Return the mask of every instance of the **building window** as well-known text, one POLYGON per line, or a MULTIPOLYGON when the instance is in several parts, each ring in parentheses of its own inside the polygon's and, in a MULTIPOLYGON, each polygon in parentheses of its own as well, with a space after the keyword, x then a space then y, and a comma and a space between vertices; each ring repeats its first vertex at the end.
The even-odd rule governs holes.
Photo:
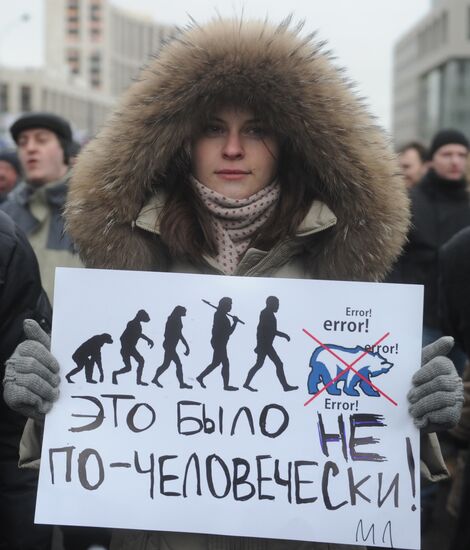
POLYGON ((80 72, 80 55, 78 50, 69 50, 67 53, 67 64, 71 73, 76 75, 81 73, 80 72))
POLYGON ((79 37, 79 29, 78 25, 74 25, 76 24, 72 25, 69 25, 67 28, 67 34, 69 38, 71 38, 75 39, 79 37))
POLYGON ((8 112, 9 108, 9 91, 8 84, 4 83, 0 83, 0 113, 4 113, 8 112))
POLYGON ((470 98, 470 60, 461 59, 457 61, 457 74, 456 91, 459 96, 466 99, 470 98))
POLYGON ((419 134, 425 139, 430 139, 434 133, 438 130, 441 125, 444 100, 443 95, 443 88, 445 81, 443 67, 438 67, 429 72, 421 79, 420 90, 419 134))
POLYGON ((90 82, 92 87, 97 88, 101 87, 101 56, 99 52, 94 52, 90 57, 90 64, 89 68, 90 74, 90 82))
POLYGON ((102 32, 102 31, 101 27, 91 27, 90 30, 90 36, 94 42, 100 39, 102 32))
POLYGON ((26 85, 24 85, 20 87, 20 111, 24 112, 28 112, 32 110, 31 99, 31 87, 26 85))
POLYGON ((90 37, 92 41, 97 42, 101 38, 102 32, 102 6, 100 0, 92 0, 89 6, 89 31, 90 37))
POLYGON ((101 20, 101 2, 95 0, 95 2, 90 3, 90 21, 95 22, 100 22, 101 20))
POLYGON ((78 38, 79 34, 80 23, 79 2, 78 0, 69 0, 67 4, 66 15, 66 32, 69 37, 74 38, 78 38))

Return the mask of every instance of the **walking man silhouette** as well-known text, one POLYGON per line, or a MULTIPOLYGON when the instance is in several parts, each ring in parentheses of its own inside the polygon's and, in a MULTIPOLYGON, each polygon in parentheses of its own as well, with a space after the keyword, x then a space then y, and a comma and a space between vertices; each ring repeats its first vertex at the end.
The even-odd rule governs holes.
POLYGON ((142 381, 142 375, 144 364, 144 359, 141 354, 137 351, 137 344, 140 338, 146 340, 151 349, 154 344, 152 340, 142 333, 141 322, 149 322, 150 318, 148 314, 145 310, 139 310, 134 319, 128 322, 126 328, 120 338, 121 344, 121 348, 120 352, 124 363, 124 367, 118 371, 114 371, 112 377, 112 383, 117 385, 117 376, 125 373, 131 371, 131 358, 134 358, 137 363, 137 384, 146 386, 148 383, 142 381))
POLYGON ((234 331, 239 321, 238 317, 233 316, 233 325, 230 321, 228 314, 232 307, 232 299, 228 297, 223 297, 219 302, 218 306, 214 315, 213 322, 211 342, 214 351, 212 361, 208 366, 196 379, 203 388, 206 387, 203 381, 206 376, 222 363, 222 377, 224 385, 224 390, 229 391, 235 391, 239 388, 229 385, 229 362, 227 354, 227 346, 229 338, 234 331))
POLYGON ((93 370, 96 363, 100 375, 99 382, 103 382, 104 378, 104 374, 102 366, 101 349, 103 345, 107 343, 109 344, 113 343, 111 335, 107 333, 103 333, 92 337, 87 340, 79 346, 72 356, 73 361, 76 363, 77 367, 70 371, 65 377, 69 383, 74 383, 71 379, 74 375, 84 369, 86 382, 95 384, 97 383, 93 378, 93 370))
POLYGON ((269 296, 266 300, 266 307, 261 311, 257 331, 257 345, 254 351, 257 355, 257 359, 255 364, 250 370, 243 387, 254 392, 258 390, 250 386, 251 381, 256 373, 264 364, 266 357, 269 357, 276 367, 276 374, 285 392, 298 389, 298 386, 292 386, 288 384, 285 375, 282 362, 275 350, 273 346, 274 338, 278 336, 290 341, 290 337, 286 334, 277 330, 277 321, 275 315, 279 308, 279 301, 277 297, 273 296, 269 296))
POLYGON ((162 386, 158 379, 168 368, 173 360, 176 366, 176 375, 179 382, 180 388, 190 389, 193 387, 185 383, 183 377, 183 373, 181 361, 176 350, 179 340, 183 343, 186 348, 184 354, 188 357, 190 350, 188 344, 182 333, 182 317, 186 315, 186 308, 182 306, 176 306, 168 318, 166 323, 164 335, 163 348, 165 352, 162 365, 158 368, 152 382, 162 389, 162 386))

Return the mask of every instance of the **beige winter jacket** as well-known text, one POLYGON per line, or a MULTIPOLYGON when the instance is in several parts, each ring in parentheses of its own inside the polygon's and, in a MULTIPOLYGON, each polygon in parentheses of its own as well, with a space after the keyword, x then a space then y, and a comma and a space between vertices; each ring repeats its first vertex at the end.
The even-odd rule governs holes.
MULTIPOLYGON (((269 251, 249 249, 238 266, 237 275, 341 280, 378 281, 383 278, 402 249, 409 223, 408 197, 396 161, 381 130, 375 124, 343 76, 331 62, 327 53, 309 37, 300 36, 300 29, 286 21, 277 26, 262 22, 216 20, 203 26, 194 24, 163 48, 158 58, 154 59, 125 94, 107 125, 82 153, 74 170, 66 210, 67 228, 86 266, 99 268, 208 273, 219 273, 212 259, 203 257, 197 265, 172 258, 159 233, 159 213, 178 171, 179 185, 189 179, 189 161, 185 156, 203 112, 210 112, 223 102, 245 105, 261 115, 268 126, 275 129, 290 146, 290 173, 308 183, 317 199, 294 236, 276 245, 269 251)), ((293 542, 200 535, 116 530, 113 535, 112 550, 196 550, 263 549, 346 550, 345 545, 293 542)), ((439 479, 447 474, 434 436, 424 436, 422 450, 422 472, 428 477, 439 479)), ((30 421, 23 441, 22 462, 38 460, 39 432, 30 421)))

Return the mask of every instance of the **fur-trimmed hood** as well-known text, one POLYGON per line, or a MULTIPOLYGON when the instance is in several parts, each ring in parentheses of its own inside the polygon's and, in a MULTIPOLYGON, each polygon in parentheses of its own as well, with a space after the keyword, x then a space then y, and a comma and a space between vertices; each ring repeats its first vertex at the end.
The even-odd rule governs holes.
POLYGON ((80 155, 72 178, 66 214, 68 230, 86 264, 95 267, 131 269, 158 269, 163 247, 135 226, 135 221, 142 208, 163 182, 172 158, 190 138, 197 113, 205 112, 222 97, 252 106, 280 133, 289 137, 295 151, 299 152, 316 194, 336 215, 338 223, 321 237, 321 246, 313 246, 306 256, 313 277, 375 281, 383 277, 401 250, 408 229, 409 217, 407 194, 394 157, 382 132, 375 124, 341 72, 336 69, 321 44, 315 43, 312 36, 300 37, 300 29, 287 20, 277 26, 264 22, 218 19, 202 26, 194 23, 166 45, 125 94, 105 127, 80 155))

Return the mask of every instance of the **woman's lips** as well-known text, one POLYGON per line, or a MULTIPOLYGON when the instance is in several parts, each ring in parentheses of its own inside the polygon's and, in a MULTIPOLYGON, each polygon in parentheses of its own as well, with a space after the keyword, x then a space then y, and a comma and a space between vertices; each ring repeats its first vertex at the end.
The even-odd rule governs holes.
POLYGON ((248 171, 223 169, 225 170, 220 170, 215 172, 219 177, 225 180, 232 181, 236 181, 241 180, 251 173, 248 171))

